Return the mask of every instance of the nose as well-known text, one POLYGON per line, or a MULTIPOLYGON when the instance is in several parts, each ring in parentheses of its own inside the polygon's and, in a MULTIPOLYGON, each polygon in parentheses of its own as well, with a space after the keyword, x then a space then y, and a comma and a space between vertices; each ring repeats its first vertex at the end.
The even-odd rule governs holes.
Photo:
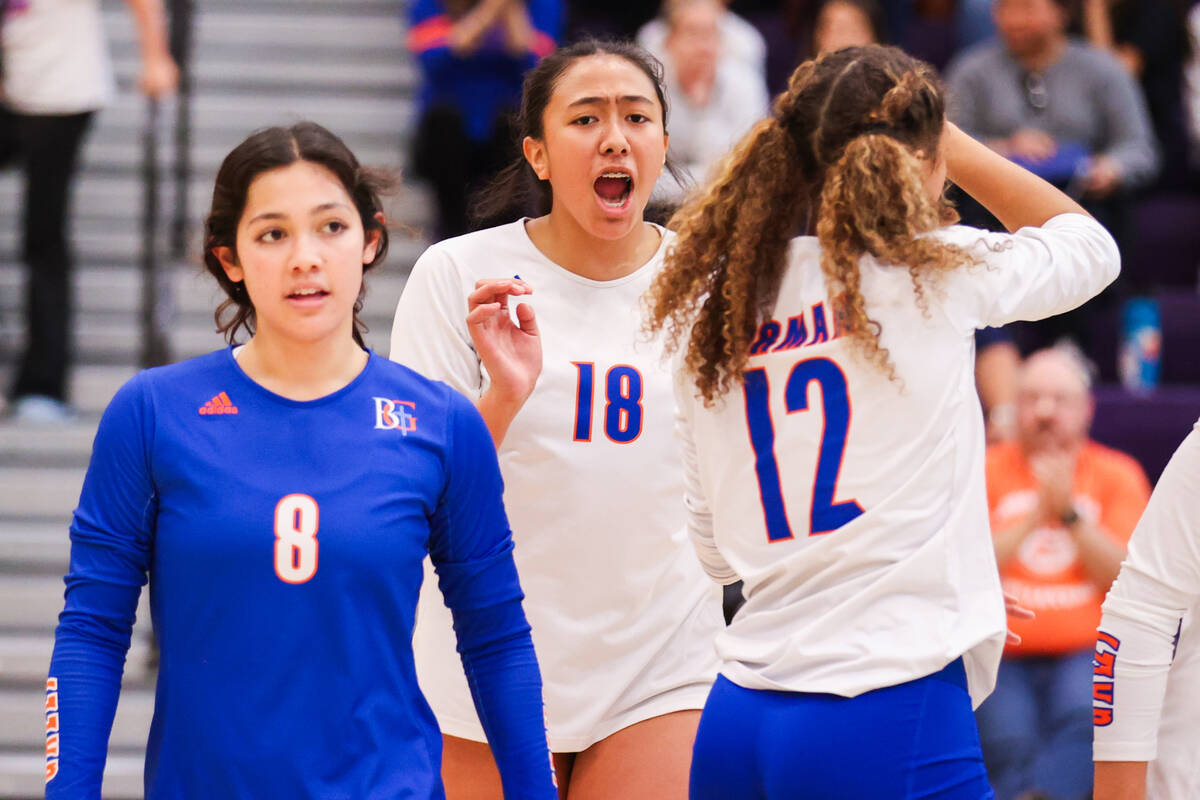
POLYGON ((1057 407, 1057 403, 1054 397, 1047 395, 1043 395, 1038 397, 1035 403, 1034 408, 1035 415, 1040 418, 1047 418, 1051 417, 1055 414, 1057 407))
POLYGON ((606 155, 613 154, 626 155, 629 151, 629 144, 620 125, 617 121, 613 121, 605 126, 604 133, 601 140, 600 147, 601 152, 606 155))
POLYGON ((315 236, 311 234, 299 234, 292 238, 293 245, 290 255, 290 266, 292 270, 301 272, 320 267, 323 259, 315 236))

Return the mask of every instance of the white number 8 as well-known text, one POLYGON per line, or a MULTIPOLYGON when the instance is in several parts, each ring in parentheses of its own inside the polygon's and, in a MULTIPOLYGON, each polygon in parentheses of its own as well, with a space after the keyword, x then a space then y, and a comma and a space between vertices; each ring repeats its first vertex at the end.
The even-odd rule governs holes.
POLYGON ((276 506, 274 523, 276 540, 275 545, 275 571, 280 580, 292 584, 304 583, 311 579, 317 570, 318 560, 318 543, 316 537, 319 519, 318 505, 314 499, 304 494, 289 494, 281 499, 276 506))

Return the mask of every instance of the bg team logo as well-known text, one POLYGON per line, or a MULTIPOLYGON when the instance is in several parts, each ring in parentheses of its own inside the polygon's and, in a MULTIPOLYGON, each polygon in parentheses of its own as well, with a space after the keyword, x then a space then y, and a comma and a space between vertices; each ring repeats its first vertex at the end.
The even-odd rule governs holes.
POLYGON ((395 400, 379 397, 374 397, 375 411, 375 423, 374 428, 378 430, 398 430, 405 436, 410 432, 416 430, 417 418, 414 414, 415 410, 415 402, 395 400))

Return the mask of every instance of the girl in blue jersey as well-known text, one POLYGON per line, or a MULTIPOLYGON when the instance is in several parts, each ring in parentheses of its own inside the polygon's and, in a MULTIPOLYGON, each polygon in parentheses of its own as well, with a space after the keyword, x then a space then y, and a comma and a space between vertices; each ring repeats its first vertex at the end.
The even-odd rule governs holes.
POLYGON ((740 143, 711 184, 675 216, 678 240, 650 294, 651 329, 666 329, 680 352, 675 383, 684 443, 690 532, 707 573, 722 584, 743 578, 747 602, 716 642, 723 667, 702 714, 693 760, 691 798, 990 799, 972 708, 991 691, 1005 638, 1004 606, 990 538, 983 465, 984 429, 973 377, 975 330, 1060 313, 1090 299, 1115 277, 1120 264, 1112 238, 1069 197, 971 139, 945 120, 942 90, 931 67, 892 48, 870 46, 841 49, 798 67, 773 113, 740 143), (947 177, 993 212, 1014 234, 992 234, 947 223, 955 217, 941 195, 947 177))
POLYGON ((457 393, 364 349, 359 330, 363 272, 384 260, 388 239, 379 200, 381 177, 362 167, 338 137, 313 123, 256 132, 229 154, 218 173, 206 229, 205 264, 229 297, 217 311, 218 326, 232 342, 242 326, 251 333, 247 344, 137 375, 119 391, 104 414, 71 530, 71 560, 47 687, 47 798, 99 798, 108 737, 140 588, 150 579, 150 609, 162 653, 145 772, 146 798, 441 798, 441 741, 434 718, 417 685, 410 642, 424 556, 431 556, 454 621, 462 660, 509 797, 556 798, 543 724, 540 678, 521 602, 494 448, 477 410, 457 393))

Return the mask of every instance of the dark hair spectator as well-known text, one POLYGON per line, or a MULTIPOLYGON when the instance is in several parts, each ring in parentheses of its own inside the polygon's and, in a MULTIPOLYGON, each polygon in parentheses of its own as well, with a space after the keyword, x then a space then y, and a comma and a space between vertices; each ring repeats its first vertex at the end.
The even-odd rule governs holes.
MULTIPOLYGON (((1112 232, 1124 254, 1130 248, 1132 191, 1149 184, 1158 170, 1158 154, 1144 99, 1134 81, 1110 54, 1067 36, 1068 8, 1059 0, 996 0, 992 6, 999 38, 968 49, 951 64, 947 72, 950 118, 973 136, 1079 198, 1081 203, 1112 232)), ((1091 316, 1097 310, 1094 302, 1077 311, 1038 325, 1046 343, 1066 334, 1087 348, 1091 316)), ((960 209, 965 222, 983 227, 995 226, 979 207, 963 201, 960 209)), ((1124 275, 1122 290, 1128 290, 1137 278, 1124 275)), ((1116 297, 1110 288, 1106 298, 1116 297)))
POLYGON ((1187 138, 1184 120, 1183 91, 1183 72, 1190 48, 1185 21, 1186 10, 1182 0, 1083 0, 1082 21, 1085 34, 1092 44, 1111 53, 1141 87, 1162 154, 1164 163, 1173 167, 1162 171, 1158 185, 1164 188, 1179 188, 1187 183, 1187 171, 1178 167, 1187 163, 1187 138))
POLYGON ((422 68, 424 82, 420 94, 420 119, 413 148, 413 174, 429 181, 434 188, 438 210, 437 239, 466 233, 470 228, 467 205, 469 195, 506 164, 513 154, 513 138, 508 116, 519 107, 523 75, 543 57, 554 51, 561 33, 563 12, 561 0, 415 0, 411 9, 408 44, 422 68))
MULTIPOLYGON (((722 46, 720 20, 727 14, 719 0, 670 0, 663 6, 667 27, 663 61, 668 100, 674 117, 670 150, 673 158, 696 182, 705 179, 713 167, 752 126, 767 114, 769 102, 763 72, 752 70, 742 61, 732 57, 722 46)), ((659 181, 655 200, 669 204, 680 201, 689 189, 668 173, 659 181)))
MULTIPOLYGON (((26 306, 27 336, 12 388, 14 417, 36 423, 57 423, 75 415, 66 401, 73 323, 72 275, 73 261, 69 240, 68 203, 83 142, 95 112, 111 102, 115 85, 107 50, 99 0, 79 0, 70 3, 16 2, 0 2, 0 77, 0 166, 19 162, 26 182, 21 253, 29 272, 26 306)), ((139 34, 142 59, 140 89, 150 97, 171 93, 178 83, 178 70, 169 51, 162 0, 126 0, 139 34)))

